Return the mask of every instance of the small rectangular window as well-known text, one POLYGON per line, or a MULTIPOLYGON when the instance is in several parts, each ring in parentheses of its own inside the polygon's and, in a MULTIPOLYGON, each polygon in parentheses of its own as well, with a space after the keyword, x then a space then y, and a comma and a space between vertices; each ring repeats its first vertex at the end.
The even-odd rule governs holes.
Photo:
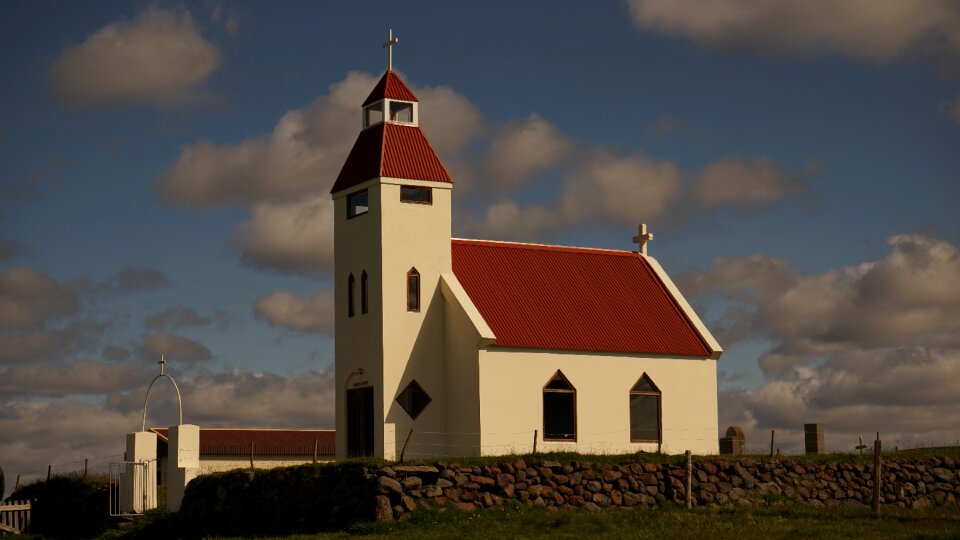
POLYGON ((432 204, 432 189, 430 188, 407 186, 401 186, 401 202, 419 204, 432 204))
POLYGON ((397 122, 412 123, 413 121, 413 106, 411 103, 407 103, 391 101, 390 104, 390 119, 397 122))
POLYGON ((366 189, 347 196, 347 219, 352 218, 365 213, 369 212, 368 197, 368 193, 366 189))

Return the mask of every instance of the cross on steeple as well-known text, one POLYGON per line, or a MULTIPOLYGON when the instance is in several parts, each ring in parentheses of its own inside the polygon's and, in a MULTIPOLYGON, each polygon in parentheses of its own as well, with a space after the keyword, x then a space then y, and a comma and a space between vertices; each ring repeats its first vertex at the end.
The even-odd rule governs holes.
POLYGON ((393 38, 392 27, 388 32, 388 40, 382 46, 382 48, 387 48, 388 52, 388 70, 392 70, 392 47, 399 42, 398 38, 393 38))
POLYGON ((647 255, 647 242, 653 240, 653 234, 647 232, 647 224, 640 224, 639 229, 639 233, 637 236, 633 237, 632 241, 639 244, 639 253, 642 255, 647 255))
POLYGON ((164 375, 164 371, 165 359, 163 354, 161 354, 161 358, 158 363, 160 366, 160 375, 164 375))

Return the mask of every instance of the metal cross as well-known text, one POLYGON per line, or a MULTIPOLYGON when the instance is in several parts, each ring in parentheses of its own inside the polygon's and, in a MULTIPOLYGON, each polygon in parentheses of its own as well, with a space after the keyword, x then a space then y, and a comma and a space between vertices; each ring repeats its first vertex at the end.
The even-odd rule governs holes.
POLYGON ((388 70, 392 70, 392 47, 399 42, 398 38, 393 38, 392 27, 388 32, 388 41, 383 44, 382 48, 388 48, 388 70))
POLYGON ((633 237, 632 241, 639 244, 639 252, 643 255, 647 255, 647 242, 653 240, 653 234, 647 232, 647 224, 640 224, 639 229, 639 233, 637 236, 633 237))
POLYGON ((164 371, 165 359, 163 354, 161 354, 161 358, 159 362, 158 363, 160 366, 160 375, 164 375, 164 371))

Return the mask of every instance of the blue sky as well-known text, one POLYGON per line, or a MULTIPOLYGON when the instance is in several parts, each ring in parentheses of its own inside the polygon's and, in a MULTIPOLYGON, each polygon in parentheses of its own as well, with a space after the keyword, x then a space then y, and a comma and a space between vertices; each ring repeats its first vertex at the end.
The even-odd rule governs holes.
MULTIPOLYGON (((170 357, 170 370, 186 384, 186 419, 205 425, 332 427, 332 315, 330 309, 329 188, 359 128, 359 105, 386 65, 383 43, 388 26, 399 36, 394 65, 421 99, 424 129, 455 178, 455 236, 630 249, 637 223, 647 222, 656 237, 650 247, 728 349, 721 361, 721 427, 738 422, 753 436, 769 429, 798 431, 803 421, 825 421, 828 446, 843 450, 857 433, 883 430, 905 445, 960 439, 956 398, 960 376, 960 221, 955 210, 960 197, 960 11, 953 2, 935 0, 882 4, 842 0, 826 11, 778 0, 740 10, 733 0, 698 3, 633 0, 626 2, 355 3, 336 6, 314 2, 5 2, 0 9, 0 400, 4 405, 0 442, 0 465, 27 473, 53 462, 115 454, 139 414, 139 403, 161 349, 170 357), (925 399, 899 398, 906 379, 925 399)), ((154 409, 158 425, 173 417, 161 394, 154 409)))

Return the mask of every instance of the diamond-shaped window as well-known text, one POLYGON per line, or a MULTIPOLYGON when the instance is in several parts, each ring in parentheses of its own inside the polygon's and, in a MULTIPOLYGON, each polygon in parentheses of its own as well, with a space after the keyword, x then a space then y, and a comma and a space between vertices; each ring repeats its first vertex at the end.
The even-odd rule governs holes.
POLYGON ((414 379, 399 395, 396 400, 412 419, 416 419, 432 400, 429 396, 414 379))

